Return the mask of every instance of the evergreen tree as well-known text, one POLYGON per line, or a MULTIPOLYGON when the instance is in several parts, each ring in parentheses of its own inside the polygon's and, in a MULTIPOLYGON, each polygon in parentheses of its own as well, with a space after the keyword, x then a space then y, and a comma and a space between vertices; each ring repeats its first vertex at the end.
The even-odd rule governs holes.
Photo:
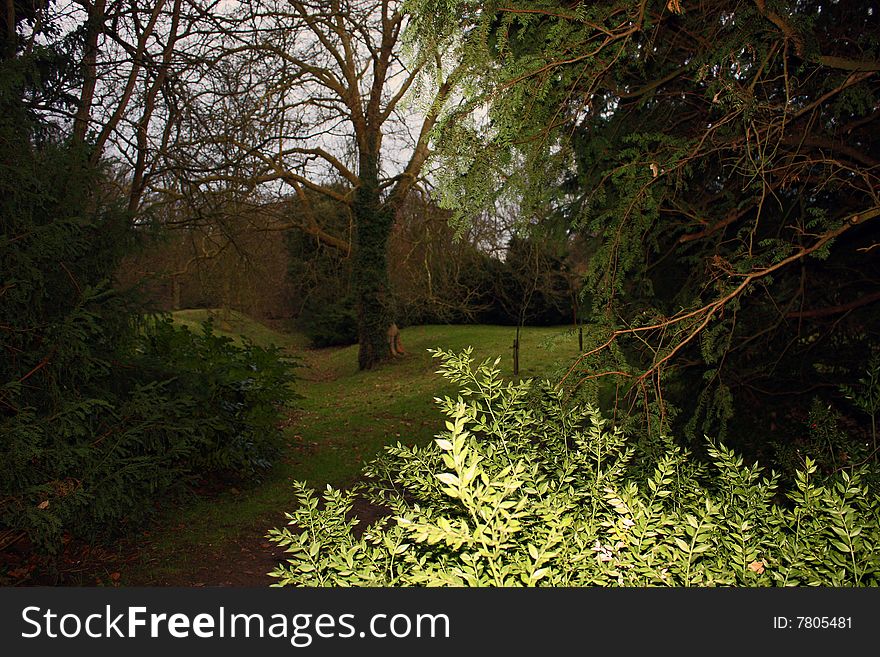
POLYGON ((669 419, 670 402, 689 411, 679 417, 694 436, 722 432, 732 419, 744 420, 761 408, 775 413, 773 399, 840 389, 864 375, 866 355, 880 346, 880 271, 877 260, 880 172, 877 111, 880 80, 880 7, 876 2, 778 1, 692 3, 682 0, 625 3, 439 2, 412 2, 423 40, 430 44, 441 34, 458 34, 460 55, 471 65, 470 108, 489 107, 489 112, 447 114, 444 143, 446 195, 464 217, 508 194, 524 205, 564 211, 591 251, 587 286, 605 330, 580 362, 586 372, 622 370, 636 400, 654 391, 662 421, 669 419))

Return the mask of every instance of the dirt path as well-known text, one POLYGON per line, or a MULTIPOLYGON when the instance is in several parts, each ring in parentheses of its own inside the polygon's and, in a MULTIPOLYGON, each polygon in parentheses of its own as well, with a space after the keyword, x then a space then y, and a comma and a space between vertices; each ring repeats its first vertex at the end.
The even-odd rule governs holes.
POLYGON ((238 536, 219 545, 208 544, 200 546, 197 562, 188 562, 186 567, 163 568, 163 560, 174 566, 180 555, 159 551, 151 543, 151 534, 148 530, 139 540, 127 539, 112 545, 90 545, 82 542, 68 541, 59 555, 52 559, 36 556, 27 544, 14 546, 0 554, 0 586, 133 586, 186 587, 266 587, 276 581, 267 574, 284 560, 283 550, 265 538, 266 527, 282 525, 285 521, 282 516, 257 520, 249 529, 242 530, 238 536), (174 574, 144 580, 138 573, 166 573, 174 574))
MULTIPOLYGON (((280 523, 267 522, 253 527, 252 531, 242 532, 241 536, 225 543, 221 546, 205 545, 203 553, 203 562, 194 568, 178 571, 174 575, 149 582, 122 582, 128 585, 193 587, 265 587, 271 585, 275 580, 267 574, 283 561, 283 550, 264 537, 265 527, 280 523)), ((160 557, 152 556, 148 547, 140 557, 146 565, 159 565, 160 557)), ((151 568, 148 570, 163 570, 151 568)))

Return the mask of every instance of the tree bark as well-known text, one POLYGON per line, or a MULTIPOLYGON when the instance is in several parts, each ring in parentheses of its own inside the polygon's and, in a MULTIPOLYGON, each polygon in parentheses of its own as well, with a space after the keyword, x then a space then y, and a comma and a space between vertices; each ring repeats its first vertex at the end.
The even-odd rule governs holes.
POLYGON ((369 369, 391 358, 387 342, 387 330, 392 320, 389 293, 387 247, 393 222, 393 209, 382 202, 379 186, 378 158, 367 155, 361 157, 361 183, 356 192, 353 207, 355 230, 355 244, 352 273, 357 302, 359 348, 358 361, 360 370, 369 369))
POLYGON ((93 5, 86 5, 88 16, 86 28, 84 55, 82 65, 83 84, 78 107, 74 119, 73 140, 80 144, 84 143, 88 132, 89 122, 97 81, 97 69, 98 41, 104 27, 106 0, 96 0, 93 5))

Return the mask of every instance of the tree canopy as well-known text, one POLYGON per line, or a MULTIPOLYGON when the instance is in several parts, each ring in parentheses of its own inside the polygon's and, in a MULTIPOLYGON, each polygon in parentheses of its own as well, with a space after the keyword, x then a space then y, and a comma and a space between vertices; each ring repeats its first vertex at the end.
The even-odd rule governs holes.
POLYGON ((183 127, 188 136, 172 156, 178 159, 187 186, 198 188, 230 187, 248 192, 296 197, 298 212, 283 226, 304 232, 351 257, 354 292, 358 308, 359 367, 369 368, 389 357, 385 334, 394 316, 388 278, 387 248, 392 226, 410 191, 418 183, 430 152, 429 140, 439 112, 454 87, 455 77, 433 50, 413 58, 404 58, 401 38, 407 19, 400 3, 387 0, 262 1, 230 3, 214 12, 211 28, 215 37, 204 51, 200 65, 202 79, 189 106, 192 114, 183 127), (347 207, 350 219, 340 232, 313 205, 316 194, 347 207))
POLYGON ((686 0, 627 2, 426 2, 412 2, 423 40, 430 45, 437 34, 453 33, 471 74, 468 97, 444 118, 445 194, 465 217, 507 196, 518 198, 527 213, 550 207, 565 213, 574 231, 594 244, 586 286, 594 298, 593 317, 608 329, 573 369, 590 378, 621 369, 639 398, 653 393, 663 420, 670 403, 687 405, 701 391, 688 416, 692 432, 722 431, 733 415, 759 396, 834 391, 856 379, 878 347, 880 164, 877 139, 880 114, 880 8, 877 3, 815 0, 692 3, 686 0), (609 353, 626 354, 625 363, 603 360, 609 353))

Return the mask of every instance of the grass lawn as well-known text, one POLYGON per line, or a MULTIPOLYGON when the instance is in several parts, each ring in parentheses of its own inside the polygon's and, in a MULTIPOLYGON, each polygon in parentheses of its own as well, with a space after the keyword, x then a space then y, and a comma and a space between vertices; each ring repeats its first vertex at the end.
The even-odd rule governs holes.
MULTIPOLYGON (((292 510, 291 482, 305 480, 314 488, 344 487, 357 479, 363 463, 382 450, 382 446, 400 441, 405 444, 426 443, 442 428, 440 414, 432 398, 455 393, 455 389, 435 373, 438 363, 426 350, 437 347, 458 351, 472 345, 476 361, 501 356, 502 373, 511 377, 514 328, 494 326, 419 326, 402 329, 401 338, 408 355, 371 371, 357 370, 357 346, 316 350, 307 348, 307 340, 303 335, 273 330, 240 314, 201 310, 185 310, 174 314, 175 320, 196 329, 202 320, 212 315, 218 332, 237 338, 242 335, 261 345, 275 343, 303 360, 296 388, 303 397, 298 408, 288 410, 285 430, 287 446, 285 455, 263 479, 199 500, 184 508, 167 510, 147 537, 137 557, 124 570, 121 581, 123 585, 196 585, 210 581, 212 569, 230 585, 261 585, 274 560, 263 537, 269 528, 284 523, 283 512, 292 510), (237 557, 246 552, 253 558, 240 564, 237 557), (249 572, 233 573, 237 567, 249 572)), ((577 337, 566 327, 525 329, 521 337, 520 374, 522 378, 554 377, 577 354, 577 337)))

